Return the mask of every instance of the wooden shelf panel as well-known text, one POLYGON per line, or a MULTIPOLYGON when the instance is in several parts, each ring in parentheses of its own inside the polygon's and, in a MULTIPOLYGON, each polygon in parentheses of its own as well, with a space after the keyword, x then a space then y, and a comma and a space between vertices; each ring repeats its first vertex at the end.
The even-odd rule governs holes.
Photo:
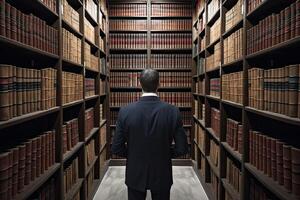
POLYGON ((208 99, 216 101, 220 101, 220 99, 221 98, 217 97, 210 95, 205 95, 208 99))
POLYGON ((6 128, 17 125, 33 120, 39 118, 46 116, 50 114, 52 114, 59 111, 59 107, 55 107, 48 110, 39 111, 31 113, 30 113, 13 118, 5 121, 1 121, 0 124, 0 130, 6 128))
POLYGON ((198 119, 194 114, 193 117, 193 118, 196 122, 197 123, 203 127, 201 128, 207 129, 205 128, 205 124, 204 120, 202 120, 198 119))
POLYGON ((99 157, 100 156, 95 156, 95 158, 92 162, 87 168, 85 174, 85 176, 86 178, 91 171, 97 161, 99 157))
POLYGON ((91 96, 85 97, 85 101, 95 100, 95 99, 99 98, 99 95, 93 95, 91 96))
POLYGON ((69 191, 65 196, 65 200, 72 200, 75 194, 78 192, 82 185, 84 180, 83 178, 79 178, 77 181, 72 187, 69 191))
POLYGON ((242 163, 242 155, 238 152, 233 150, 231 146, 229 146, 227 142, 221 142, 221 143, 228 153, 232 155, 235 159, 241 163, 242 163))
POLYGON ((206 128, 207 131, 217 143, 218 145, 220 141, 220 140, 216 135, 213 129, 211 128, 206 128))
POLYGON ((69 22, 65 21, 67 20, 62 19, 62 24, 63 28, 64 28, 75 35, 77 37, 81 39, 83 36, 83 34, 74 28, 73 27, 70 23, 69 25, 69 22))
POLYGON ((24 187, 22 191, 19 192, 15 198, 15 200, 25 200, 28 198, 46 182, 51 177, 57 172, 60 167, 60 165, 61 164, 57 163, 52 166, 46 171, 32 182, 28 185, 24 187))
POLYGON ((85 143, 88 143, 95 135, 99 130, 99 127, 94 127, 96 128, 93 128, 85 139, 85 143))
POLYGON ((84 142, 78 142, 71 150, 66 152, 63 156, 63 163, 64 163, 68 160, 82 148, 84 144, 84 142))
POLYGON ((110 33, 147 33, 147 30, 109 30, 110 33))
POLYGON ((96 21, 86 9, 85 11, 85 17, 91 24, 91 25, 95 27, 99 25, 98 24, 97 19, 96 21))
POLYGON ((222 178, 222 180, 221 178, 222 184, 226 191, 230 194, 233 199, 234 200, 240 200, 240 195, 233 187, 228 181, 226 178, 222 178))
MULTIPOLYGON (((139 72, 145 69, 143 68, 130 68, 126 69, 122 68, 113 68, 109 70, 112 72, 129 72, 133 71, 135 72, 139 72)), ((191 69, 187 68, 177 68, 179 69, 173 68, 152 68, 158 71, 191 71, 191 69)))
POLYGON ((236 108, 241 109, 243 108, 243 105, 238 103, 232 102, 233 101, 222 100, 221 102, 226 105, 229 105, 236 108))
POLYGON ((219 178, 220 178, 219 169, 219 168, 215 166, 212 162, 210 158, 210 156, 206 156, 208 162, 210 166, 210 167, 215 175, 219 178))
POLYGON ((232 27, 222 34, 222 36, 224 39, 231 35, 233 33, 241 28, 243 28, 243 19, 240 20, 234 25, 232 27))
POLYGON ((74 106, 78 105, 83 103, 84 101, 82 98, 81 100, 77 100, 72 102, 67 103, 63 105, 63 109, 64 109, 74 106))
POLYGON ((197 146, 197 147, 203 156, 205 157, 205 151, 201 148, 197 142, 197 141, 194 140, 194 142, 197 146))
POLYGON ((106 118, 104 121, 103 119, 100 123, 99 128, 101 129, 107 122, 106 118))

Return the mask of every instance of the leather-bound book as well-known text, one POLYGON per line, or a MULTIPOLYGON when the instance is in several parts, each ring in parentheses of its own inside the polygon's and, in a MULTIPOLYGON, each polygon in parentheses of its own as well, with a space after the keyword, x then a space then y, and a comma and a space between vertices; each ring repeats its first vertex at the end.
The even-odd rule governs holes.
POLYGON ((5 24, 6 32, 6 36, 7 38, 11 38, 11 21, 10 16, 11 8, 10 4, 6 3, 5 6, 5 14, 6 18, 4 19, 6 19, 5 24))
POLYGON ((9 161, 8 164, 8 190, 7 189, 8 194, 7 196, 8 200, 12 199, 12 183, 13 167, 13 155, 12 151, 9 151, 8 160, 9 161))
POLYGON ((27 185, 28 185, 31 179, 31 156, 32 148, 32 144, 29 140, 28 142, 25 142, 26 149, 25 166, 25 177, 24 184, 27 185))
POLYGON ((46 163, 45 159, 46 155, 46 137, 45 133, 39 137, 41 137, 41 174, 43 174, 45 170, 45 165, 46 163))
POLYGON ((273 180, 277 181, 277 171, 276 156, 276 139, 272 138, 271 139, 271 176, 273 179, 273 180))
POLYGON ((294 148, 291 149, 292 171, 292 191, 296 196, 300 196, 300 149, 292 147, 294 148))
POLYGON ((17 38, 17 34, 16 36, 17 31, 16 26, 16 13, 17 11, 15 7, 11 6, 10 18, 11 22, 11 39, 16 40, 17 38))
POLYGON ((19 164, 18 182, 18 191, 20 191, 24 188, 25 174, 25 164, 26 160, 25 162, 26 156, 26 146, 24 145, 20 145, 19 148, 19 161, 18 166, 19 164))
POLYGON ((42 146, 42 140, 40 135, 38 138, 37 136, 37 147, 36 162, 36 177, 39 177, 41 173, 41 167, 42 163, 41 165, 42 159, 42 149, 41 144, 42 146))
POLYGON ((52 138, 52 161, 53 163, 51 164, 55 164, 56 162, 56 158, 55 160, 56 156, 55 158, 56 152, 56 133, 57 132, 53 131, 52 138))
POLYGON ((8 152, 4 152, 0 154, 0 199, 3 199, 8 200, 8 191, 9 173, 9 167, 10 153, 8 152))
POLYGON ((31 163, 31 181, 33 181, 36 177, 36 173, 37 157, 37 138, 33 138, 31 141, 32 145, 31 163))
POLYGON ((295 12, 296 16, 296 26, 295 35, 296 37, 300 35, 300 0, 297 0, 296 4, 295 2, 296 6, 296 14, 295 12))
POLYGON ((0 121, 2 121, 7 120, 11 118, 10 109, 10 105, 12 100, 11 97, 11 80, 10 82, 11 76, 11 72, 12 66, 10 65, 6 65, 0 64, 0 121))
POLYGON ((266 138, 266 142, 267 148, 266 147, 267 153, 267 157, 266 155, 267 163, 266 161, 267 165, 267 173, 266 173, 270 178, 272 175, 272 171, 271 167, 272 163, 270 162, 272 162, 271 157, 271 138, 269 137, 266 138))
POLYGON ((285 189, 290 192, 292 191, 292 175, 291 166, 292 168, 291 159, 291 146, 287 145, 283 145, 283 184, 285 189))
POLYGON ((13 199, 16 195, 18 191, 18 180, 19 166, 18 168, 19 164, 19 148, 14 148, 10 151, 12 151, 13 159, 13 165, 12 182, 12 197, 13 199))
POLYGON ((262 156, 262 170, 266 175, 267 173, 267 136, 263 135, 262 140, 263 140, 262 143, 262 151, 263 149, 262 156))
POLYGON ((283 145, 284 143, 278 140, 276 142, 276 161, 277 167, 276 165, 277 171, 277 180, 280 185, 283 185, 283 145))
POLYGON ((289 95, 288 99, 289 103, 288 116, 293 117, 297 117, 298 113, 296 112, 298 112, 297 107, 298 109, 298 82, 299 76, 298 78, 299 73, 299 69, 298 65, 292 65, 288 66, 289 71, 288 84, 288 91, 289 95))
POLYGON ((6 27, 5 25, 6 23, 6 19, 5 12, 6 14, 5 7, 5 0, 0 0, 0 35, 4 36, 5 38, 6 34, 6 29, 5 31, 6 27))

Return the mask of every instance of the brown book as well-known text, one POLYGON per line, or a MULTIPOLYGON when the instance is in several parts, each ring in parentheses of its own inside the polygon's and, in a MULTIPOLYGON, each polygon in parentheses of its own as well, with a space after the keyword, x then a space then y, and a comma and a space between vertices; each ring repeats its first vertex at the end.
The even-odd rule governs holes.
POLYGON ((300 65, 299 63, 298 68, 299 73, 298 76, 298 118, 300 118, 300 65))
POLYGON ((41 134, 41 173, 42 175, 45 171, 46 161, 45 157, 46 159, 46 137, 45 132, 42 136, 41 134))
POLYGON ((31 156, 32 148, 32 144, 29 140, 28 142, 25 142, 26 151, 25 164, 25 175, 24 184, 27 185, 28 185, 31 179, 31 156))
POLYGON ((6 28, 5 26, 6 30, 6 36, 7 38, 11 38, 11 21, 10 16, 11 8, 10 4, 6 3, 5 6, 5 13, 6 19, 5 24, 6 28))
POLYGON ((15 7, 11 6, 10 18, 11 22, 11 39, 16 40, 17 38, 17 34, 16 19, 16 13, 17 11, 15 7))
POLYGON ((300 1, 298 0, 297 1, 295 4, 296 4, 296 14, 295 12, 296 18, 296 22, 295 31, 295 35, 296 37, 300 35, 300 1))
POLYGON ((288 116, 293 117, 297 117, 298 113, 297 114, 298 110, 298 82, 299 76, 298 78, 299 72, 299 66, 297 65, 291 65, 289 66, 288 67, 289 72, 288 85, 288 94, 289 92, 288 101, 289 101, 288 104, 288 116))
POLYGON ((0 0, 0 35, 4 36, 5 38, 6 34, 6 29, 5 31, 6 27, 5 24, 6 24, 5 5, 5 0, 0 0))
POLYGON ((291 146, 285 145, 283 145, 283 183, 284 187, 287 191, 291 192, 292 188, 292 171, 291 166, 292 168, 291 159, 291 146))
POLYGON ((277 171, 277 180, 280 185, 283 185, 283 145, 284 143, 278 140, 276 142, 276 161, 277 167, 276 165, 277 171))
POLYGON ((11 79, 11 72, 12 66, 10 65, 6 65, 0 64, 0 121, 2 121, 7 120, 11 118, 10 108, 11 100, 12 102, 11 95, 11 84, 12 86, 11 79))
POLYGON ((291 151, 292 169, 292 191, 294 195, 299 196, 300 196, 300 149, 296 148, 292 148, 291 151))
POLYGON ((0 195, 1 199, 5 199, 8 200, 8 191, 9 173, 10 152, 5 152, 0 154, 0 195))
POLYGON ((25 145, 21 145, 17 148, 19 148, 19 159, 18 166, 19 164, 18 180, 18 189, 19 193, 24 187, 25 175, 25 164, 26 160, 25 162, 26 156, 26 147, 25 145))
POLYGON ((277 170, 276 155, 276 142, 277 140, 273 138, 271 138, 271 176, 273 179, 273 180, 277 181, 277 170))
POLYGON ((31 140, 32 146, 31 162, 31 181, 33 181, 36 177, 36 173, 37 157, 37 138, 35 138, 31 140))
POLYGON ((19 164, 19 150, 18 148, 14 148, 10 151, 12 151, 13 159, 13 164, 12 181, 12 197, 13 199, 16 195, 18 191, 18 180, 19 166, 18 168, 19 164))
POLYGON ((40 136, 36 138, 37 142, 37 147, 36 162, 36 177, 39 177, 41 173, 41 167, 42 163, 41 165, 42 159, 42 148, 41 150, 42 146, 41 148, 42 143, 41 136, 40 136))
POLYGON ((271 161, 272 163, 271 156, 271 138, 267 136, 266 141, 267 148, 266 149, 267 153, 266 151, 267 154, 266 154, 267 172, 266 174, 270 177, 272 176, 271 167, 271 161))

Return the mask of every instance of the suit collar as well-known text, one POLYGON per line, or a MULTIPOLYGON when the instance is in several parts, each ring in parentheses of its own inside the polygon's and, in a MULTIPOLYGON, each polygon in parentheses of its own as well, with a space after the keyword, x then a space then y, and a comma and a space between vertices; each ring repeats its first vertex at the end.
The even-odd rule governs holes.
POLYGON ((140 99, 140 101, 159 101, 159 97, 157 96, 142 96, 140 99))

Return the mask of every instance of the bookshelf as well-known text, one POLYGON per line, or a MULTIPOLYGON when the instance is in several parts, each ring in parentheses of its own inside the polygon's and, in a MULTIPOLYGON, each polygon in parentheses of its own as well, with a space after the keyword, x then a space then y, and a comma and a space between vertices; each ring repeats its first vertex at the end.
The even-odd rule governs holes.
MULTIPOLYGON (((120 106, 122 106, 139 99, 142 91, 139 82, 138 74, 145 68, 156 68, 159 72, 162 85, 159 89, 159 95, 162 100, 172 103, 178 106, 183 114, 185 123, 184 127, 187 132, 188 139, 190 144, 192 140, 191 129, 191 106, 190 102, 191 94, 191 80, 190 82, 192 51, 191 45, 192 33, 191 29, 192 17, 192 11, 191 4, 187 4, 187 2, 178 0, 174 1, 164 1, 148 0, 138 1, 112 0, 109 5, 109 16, 110 28, 109 33, 110 39, 109 48, 110 66, 110 119, 108 123, 110 128, 109 139, 109 144, 111 144, 115 129, 115 123, 120 106), (171 78, 179 80, 171 83, 171 78), (121 97, 125 102, 120 101, 121 97), (181 98, 185 98, 182 102, 181 98)), ((190 154, 183 157, 185 163, 191 158, 190 154)), ((109 151, 110 158, 117 163, 114 159, 118 159, 115 155, 111 155, 109 151)))
MULTIPOLYGON (((299 101, 294 99, 299 93, 299 89, 283 98, 285 92, 279 93, 275 91, 273 96, 268 96, 269 89, 262 85, 270 77, 278 76, 278 82, 282 81, 283 74, 287 77, 293 77, 291 70, 299 68, 300 61, 296 52, 300 49, 296 18, 291 17, 284 21, 285 15, 290 16, 289 10, 293 10, 291 16, 297 16, 294 7, 300 1, 293 1, 280 3, 269 0, 198 0, 194 2, 193 21, 193 49, 192 88, 193 100, 192 105, 194 122, 192 126, 194 150, 192 154, 194 168, 210 199, 242 199, 246 200, 267 198, 272 199, 300 199, 298 191, 297 193, 296 175, 292 168, 287 167, 288 163, 294 163, 294 168, 297 164, 299 145, 295 141, 299 139, 295 134, 299 129, 300 125, 299 116, 296 112, 299 101), (211 148, 211 141, 215 142, 219 151, 218 166, 214 165, 211 155, 215 150, 211 148), (277 18, 283 20, 281 29, 277 31, 278 26, 271 21, 277 18), (216 133, 216 123, 220 128, 219 137, 216 133), (216 117, 213 109, 219 110, 220 116, 216 117), (293 151, 295 157, 286 158, 293 151), (251 43, 254 38, 262 42, 251 43), (281 32, 280 39, 276 36, 277 32, 281 32), (290 182, 287 175, 295 178, 290 182), (279 104, 271 100, 278 99, 279 104), (273 28, 273 32, 265 32, 273 28), (253 32, 261 27, 260 31, 253 32), (220 23, 216 29, 216 23, 220 23), (270 149, 273 143, 273 150, 270 149)), ((299 73, 295 73, 295 77, 299 77, 299 73)))
POLYGON ((8 167, 13 169, 12 176, 6 181, 0 180, 1 188, 7 187, 1 195, 0 199, 32 199, 51 194, 51 199, 92 199, 107 169, 107 130, 108 101, 109 97, 107 87, 109 82, 108 69, 108 55, 107 46, 108 24, 107 2, 103 0, 99 1, 89 0, 54 0, 42 1, 38 0, 22 1, 2 0, 0 4, 0 18, 1 24, 0 43, 1 57, 0 76, 6 80, 12 78, 12 84, 20 84, 24 90, 6 90, 0 95, 1 105, 0 137, 1 141, 1 164, 0 170, 3 174, 8 167), (14 163, 6 162, 9 166, 4 166, 6 159, 14 159, 14 163), (14 157, 18 154, 22 155, 26 157, 14 157), (24 171, 26 178, 21 178, 24 171), (19 175, 21 182, 17 181, 19 175))

